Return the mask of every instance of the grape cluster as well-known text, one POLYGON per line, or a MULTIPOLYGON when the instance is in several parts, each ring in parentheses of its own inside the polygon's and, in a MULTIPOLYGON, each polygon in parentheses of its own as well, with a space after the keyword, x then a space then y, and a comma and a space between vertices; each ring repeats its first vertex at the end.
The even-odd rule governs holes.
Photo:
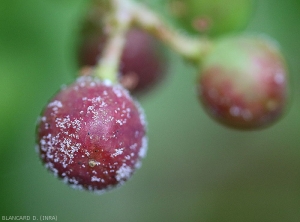
POLYGON ((285 62, 277 44, 268 37, 261 35, 249 35, 236 33, 249 22, 253 4, 251 0, 219 0, 211 1, 185 0, 166 0, 168 11, 180 29, 199 37, 195 50, 189 46, 190 52, 177 43, 189 45, 195 38, 183 37, 162 21, 154 12, 148 11, 143 7, 137 8, 132 0, 116 0, 107 8, 108 1, 94 1, 91 7, 93 17, 86 17, 78 47, 78 65, 81 69, 81 74, 72 84, 63 86, 44 108, 37 124, 37 150, 42 161, 47 169, 73 187, 102 193, 127 181, 141 164, 141 160, 146 154, 147 148, 146 121, 141 107, 132 96, 151 91, 163 78, 166 72, 167 56, 162 52, 159 39, 171 47, 185 58, 193 58, 193 63, 198 69, 196 84, 197 95, 207 114, 223 125, 237 129, 250 130, 266 127, 278 120, 284 113, 288 98, 288 77, 285 62), (132 9, 121 13, 131 15, 132 19, 127 28, 124 46, 118 62, 117 73, 103 74, 102 63, 111 52, 103 54, 111 37, 112 27, 107 28, 107 24, 101 21, 105 11, 110 11, 114 4, 123 4, 132 9), (207 47, 199 48, 203 36, 210 41, 207 47), (106 76, 118 76, 114 82, 106 76))

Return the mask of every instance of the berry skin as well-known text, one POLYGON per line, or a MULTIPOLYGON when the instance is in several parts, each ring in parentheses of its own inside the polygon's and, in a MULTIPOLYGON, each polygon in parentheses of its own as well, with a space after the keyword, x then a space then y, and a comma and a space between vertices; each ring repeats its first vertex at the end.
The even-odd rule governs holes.
POLYGON ((132 176, 134 172, 140 165, 140 160, 145 156, 147 147, 146 125, 143 113, 138 104, 132 100, 127 90, 118 84, 112 85, 90 76, 84 76, 78 78, 76 82, 61 89, 51 100, 45 108, 39 120, 37 128, 37 149, 40 157, 46 168, 54 174, 73 187, 102 193, 114 187, 121 185, 132 176))
POLYGON ((178 24, 181 27, 190 33, 195 34, 206 34, 212 36, 217 36, 228 32, 240 30, 245 27, 249 20, 252 12, 253 4, 252 0, 169 0, 169 10, 174 19, 178 24))
MULTIPOLYGON (((164 53, 159 47, 159 42, 147 33, 139 29, 133 28, 129 30, 129 31, 126 37, 126 43, 122 54, 120 68, 120 81, 123 85, 126 88, 133 94, 141 94, 147 92, 159 83, 165 77, 166 69, 166 58, 164 53)), ((93 34, 85 35, 80 45, 79 54, 79 62, 80 66, 95 66, 100 57, 105 44, 106 38, 101 32, 94 30, 93 34)))
POLYGON ((239 129, 253 129, 265 127, 274 122, 281 117, 285 110, 288 97, 287 71, 285 67, 285 63, 277 47, 273 42, 266 38, 245 36, 230 36, 218 40, 213 48, 204 59, 202 69, 197 82, 198 96, 205 109, 214 119, 227 126, 239 129))

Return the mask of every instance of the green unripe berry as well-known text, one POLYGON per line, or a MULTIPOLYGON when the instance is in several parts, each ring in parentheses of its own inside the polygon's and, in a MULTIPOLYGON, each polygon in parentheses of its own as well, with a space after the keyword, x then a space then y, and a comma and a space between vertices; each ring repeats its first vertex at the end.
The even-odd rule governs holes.
POLYGON ((228 32, 240 30, 245 27, 249 20, 252 12, 253 4, 252 0, 185 0, 169 0, 169 9, 174 18, 180 26, 190 33, 197 34, 206 34, 212 36, 216 36, 228 32))

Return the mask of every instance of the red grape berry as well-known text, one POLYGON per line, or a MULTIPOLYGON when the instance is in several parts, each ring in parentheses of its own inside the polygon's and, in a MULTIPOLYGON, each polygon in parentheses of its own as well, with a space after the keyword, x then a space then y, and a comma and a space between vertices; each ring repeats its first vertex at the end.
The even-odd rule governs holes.
POLYGON ((216 120, 228 126, 240 129, 253 129, 267 126, 277 120, 284 113, 288 96, 287 77, 287 73, 284 60, 276 45, 269 39, 260 37, 234 36, 229 37, 225 37, 217 41, 211 50, 204 59, 202 68, 197 82, 198 88, 198 96, 206 111, 216 120))
MULTIPOLYGON (((141 94, 151 89, 164 79, 166 71, 166 57, 164 53, 161 49, 158 41, 146 32, 135 28, 129 30, 126 38, 126 42, 120 63, 120 81, 123 85, 126 88, 133 94, 141 94)), ((101 56, 106 39, 106 36, 98 30, 94 30, 93 34, 85 35, 84 36, 78 53, 80 66, 95 66, 98 60, 101 56)))
POLYGON ((73 187, 93 191, 100 193, 122 184, 131 177, 135 170, 139 168, 141 159, 145 156, 147 147, 146 126, 145 120, 142 109, 131 97, 126 89, 119 84, 112 84, 90 76, 78 77, 77 81, 70 85, 62 88, 51 100, 45 108, 39 120, 37 128, 37 148, 40 157, 47 169, 73 187))

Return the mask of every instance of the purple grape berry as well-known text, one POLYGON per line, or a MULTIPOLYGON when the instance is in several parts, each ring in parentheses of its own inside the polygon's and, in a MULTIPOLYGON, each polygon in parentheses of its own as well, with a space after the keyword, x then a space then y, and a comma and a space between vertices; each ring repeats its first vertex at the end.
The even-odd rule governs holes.
MULTIPOLYGON (((133 28, 129 30, 129 31, 126 37, 126 43, 122 54, 119 71, 120 71, 120 81, 124 87, 134 94, 141 94, 151 89, 164 79, 166 72, 166 56, 159 46, 159 42, 149 34, 139 29, 133 28)), ((101 56, 107 37, 103 33, 95 30, 94 33, 84 37, 80 45, 79 54, 79 62, 80 66, 90 66, 92 67, 96 65, 98 60, 101 56)))
POLYGON ((118 84, 111 84, 89 76, 84 76, 77 79, 77 81, 70 85, 62 88, 49 102, 42 113, 37 128, 37 149, 40 157, 46 168, 54 174, 73 187, 93 191, 100 193, 117 186, 121 185, 132 176, 136 169, 140 167, 141 158, 145 156, 147 147, 146 124, 142 109, 130 96, 127 90, 118 84))

